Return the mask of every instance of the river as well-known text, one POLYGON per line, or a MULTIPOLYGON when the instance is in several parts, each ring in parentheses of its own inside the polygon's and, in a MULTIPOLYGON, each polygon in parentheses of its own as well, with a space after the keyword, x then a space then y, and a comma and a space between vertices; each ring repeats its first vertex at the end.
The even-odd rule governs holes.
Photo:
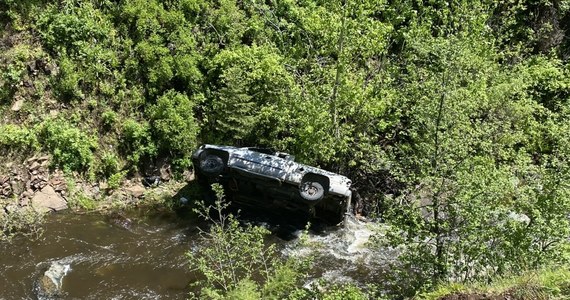
MULTIPOLYGON (((11 243, 0 243, 0 299, 50 299, 54 297, 42 296, 37 284, 45 272, 56 266, 61 267, 61 299, 186 299, 188 294, 188 284, 197 277, 190 270, 184 255, 192 247, 198 247, 197 242, 198 227, 206 225, 193 215, 181 216, 172 212, 134 212, 123 215, 105 216, 97 214, 80 215, 67 213, 52 214, 47 219, 42 236, 38 239, 15 238, 11 243)), ((371 253, 364 244, 372 232, 368 227, 355 221, 347 229, 327 228, 310 234, 309 238, 313 245, 312 249, 300 249, 294 246, 296 242, 294 236, 283 239, 276 235, 271 236, 271 242, 278 243, 283 255, 301 255, 309 251, 317 254, 317 260, 307 284, 313 279, 322 277, 341 282, 351 282, 362 285, 379 280, 384 270, 377 260, 378 253, 371 253)))

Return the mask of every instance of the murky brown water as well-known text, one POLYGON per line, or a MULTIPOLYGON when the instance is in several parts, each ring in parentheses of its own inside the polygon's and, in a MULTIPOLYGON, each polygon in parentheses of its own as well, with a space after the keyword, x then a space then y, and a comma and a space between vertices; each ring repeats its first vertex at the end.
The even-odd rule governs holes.
MULTIPOLYGON (((48 217, 43 236, 39 240, 17 239, 10 243, 0 243, 0 299, 38 299, 37 281, 52 265, 70 267, 62 280, 62 299, 186 299, 189 291, 188 284, 195 280, 195 275, 190 271, 185 258, 185 252, 200 246, 197 241, 198 226, 204 226, 196 216, 179 216, 171 212, 146 214, 132 213, 124 217, 109 217, 98 215, 55 214, 48 217)), ((371 232, 366 226, 354 224, 343 230, 333 229, 310 235, 309 240, 318 247, 307 249, 295 247, 295 238, 285 241, 274 235, 270 238, 270 242, 279 244, 285 255, 305 255, 308 251, 318 257, 307 284, 316 277, 338 281, 364 284, 372 283, 382 276, 382 264, 378 265, 378 255, 369 251, 364 244, 371 232)), ((39 299, 53 299, 47 296, 39 299)))
POLYGON ((38 278, 55 262, 69 266, 70 270, 63 278, 62 287, 64 299, 184 299, 188 291, 186 287, 193 277, 185 261, 184 254, 189 248, 193 237, 196 233, 196 225, 191 223, 192 218, 179 218, 172 214, 158 214, 144 218, 129 216, 132 221, 95 215, 56 214, 49 217, 43 235, 39 240, 33 241, 18 239, 9 244, 0 244, 0 299, 37 299, 35 288, 38 278))

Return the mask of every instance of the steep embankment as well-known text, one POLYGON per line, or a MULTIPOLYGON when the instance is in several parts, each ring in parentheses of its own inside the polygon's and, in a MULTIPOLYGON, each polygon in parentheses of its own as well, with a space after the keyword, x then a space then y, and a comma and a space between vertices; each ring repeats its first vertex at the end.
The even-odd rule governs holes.
POLYGON ((94 1, 0 0, 0 172, 3 176, 1 206, 19 205, 24 192, 38 193, 61 170, 67 184, 66 197, 75 194, 79 206, 92 206, 90 190, 109 196, 138 177, 179 175, 190 168, 190 155, 199 143, 269 146, 295 155, 297 160, 347 175, 355 185, 365 212, 385 222, 391 230, 378 241, 405 249, 392 281, 410 288, 393 293, 408 296, 443 281, 487 278, 563 263, 568 252, 570 197, 570 133, 569 1, 552 1, 312 1, 154 0, 94 1), (46 180, 35 175, 26 159, 48 155, 46 180))

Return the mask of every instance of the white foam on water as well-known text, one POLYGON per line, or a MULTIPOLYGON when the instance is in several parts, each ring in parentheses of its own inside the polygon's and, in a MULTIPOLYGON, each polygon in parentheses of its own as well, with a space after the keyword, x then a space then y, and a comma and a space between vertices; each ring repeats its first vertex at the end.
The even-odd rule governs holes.
POLYGON ((71 269, 71 265, 69 264, 62 264, 56 261, 52 263, 52 264, 49 268, 45 273, 45 276, 49 278, 54 284, 58 290, 61 289, 62 284, 63 280, 63 277, 68 274, 71 269))
POLYGON ((376 224, 371 223, 367 223, 352 219, 349 219, 345 227, 318 234, 309 233, 307 236, 300 236, 304 233, 300 231, 296 233, 299 238, 294 242, 286 247, 284 251, 284 255, 303 257, 309 255, 325 256, 332 257, 338 260, 353 262, 360 261, 374 251, 369 244, 370 238, 373 236, 376 224))

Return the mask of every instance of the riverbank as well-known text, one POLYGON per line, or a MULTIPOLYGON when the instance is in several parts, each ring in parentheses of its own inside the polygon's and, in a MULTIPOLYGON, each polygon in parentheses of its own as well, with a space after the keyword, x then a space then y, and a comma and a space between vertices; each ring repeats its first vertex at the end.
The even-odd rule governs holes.
POLYGON ((88 180, 76 173, 66 173, 56 168, 50 168, 51 156, 43 155, 29 158, 17 163, 13 162, 5 165, 0 172, 0 240, 4 240, 16 235, 38 235, 41 231, 41 225, 46 214, 56 211, 67 210, 80 214, 90 211, 96 211, 102 213, 111 213, 134 207, 159 205, 169 207, 173 205, 172 197, 180 192, 187 184, 193 180, 193 174, 189 171, 175 178, 168 172, 164 172, 160 175, 145 178, 139 175, 134 175, 116 182, 88 180))
POLYGON ((562 266, 530 271, 518 276, 507 276, 500 278, 494 278, 490 283, 476 282, 468 284, 451 283, 438 286, 431 292, 419 295, 416 299, 431 300, 441 299, 444 300, 455 300, 464 299, 481 300, 485 299, 494 300, 521 299, 567 299, 570 295, 570 272, 567 267, 562 266))

